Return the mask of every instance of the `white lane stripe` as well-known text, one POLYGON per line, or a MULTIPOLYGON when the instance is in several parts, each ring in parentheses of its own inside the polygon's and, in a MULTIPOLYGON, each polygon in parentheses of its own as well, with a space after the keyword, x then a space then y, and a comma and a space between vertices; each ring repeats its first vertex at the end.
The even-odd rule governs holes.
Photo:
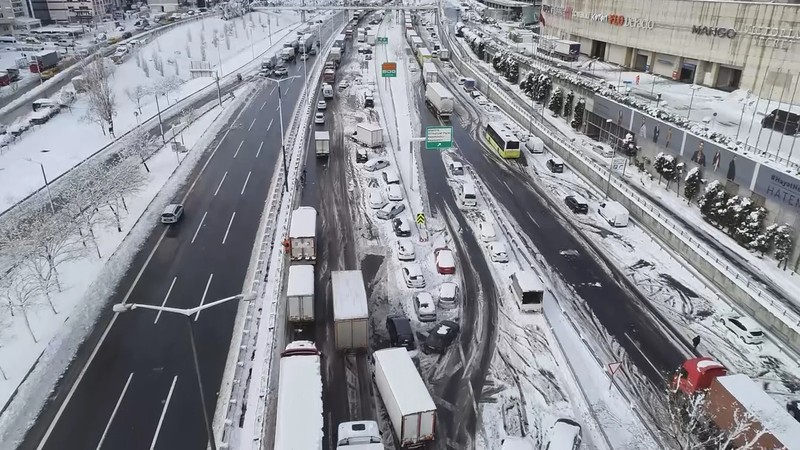
POLYGON ((249 126, 248 131, 252 131, 251 130, 256 120, 256 119, 255 117, 251 123, 250 128, 249 126))
MULTIPOLYGON (((49 438, 67 407, 70 401, 88 370, 117 319, 120 313, 115 313, 93 350, 58 410, 55 416, 48 427, 46 432, 36 450, 42 450, 47 443, 49 438)), ((167 233, 168 228, 165 228, 125 295, 122 302, 123 304, 127 303, 129 298, 167 233)), ((220 147, 227 137, 230 129, 225 132, 225 133, 195 178, 190 187, 182 198, 181 203, 185 203, 189 195, 193 190, 197 182, 202 175, 220 147)), ((245 111, 242 109, 237 118, 245 111)))
POLYGON ((223 176, 216 190, 215 191, 214 195, 215 197, 218 193, 227 175, 227 171, 226 171, 223 176))
POLYGON ((149 448, 153 450, 155 447, 166 413, 168 407, 177 381, 177 374, 174 378, 167 396, 164 405, 153 439, 149 448))
POLYGON ((206 211, 201 219, 200 223, 199 223, 195 233, 194 233, 191 243, 194 243, 197 236, 202 226, 207 215, 207 211, 206 211))
POLYGON ((270 93, 271 96, 274 92, 276 88, 274 85, 270 93))
POLYGON ((263 146, 263 141, 261 141, 261 142, 258 149, 256 156, 257 159, 260 154, 260 152, 263 146))
POLYGON ((236 158, 243 144, 243 140, 242 140, 237 148, 237 149, 234 155, 233 154, 233 158, 236 158))
POLYGON ((270 129, 272 124, 273 124, 274 119, 271 119, 268 125, 267 130, 268 132, 269 130, 270 129))
POLYGON ((251 176, 251 172, 248 172, 248 174, 245 181, 242 189, 240 195, 243 195, 249 180, 250 176, 251 176))
MULTIPOLYGON (((162 309, 166 304, 167 302, 172 290, 177 279, 177 276, 175 276, 172 281, 167 293, 164 298, 161 305, 162 309)), ((162 312, 163 311, 158 311, 157 315, 154 321, 155 325, 158 321, 162 312)))
POLYGON ((260 110, 263 110, 264 106, 266 105, 267 101, 264 101, 264 102, 260 108, 260 110))
POLYGON ((99 442, 95 450, 100 450, 115 416, 118 410, 128 388, 133 376, 133 372, 131 372, 118 399, 116 404, 109 419, 99 442))
MULTIPOLYGON (((208 291, 212 280, 213 278, 213 273, 210 275, 208 280, 199 306, 203 306, 208 291)), ((196 315, 194 320, 197 321, 199 317, 201 311, 197 311, 196 315)))
POLYGON ((225 233, 222 243, 224 245, 228 236, 231 226, 235 216, 235 212, 233 213, 228 226, 225 233))

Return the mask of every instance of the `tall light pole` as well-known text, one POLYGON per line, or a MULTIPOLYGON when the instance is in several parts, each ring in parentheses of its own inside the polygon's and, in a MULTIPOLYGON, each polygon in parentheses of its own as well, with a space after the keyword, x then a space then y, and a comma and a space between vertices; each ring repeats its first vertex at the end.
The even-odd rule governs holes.
POLYGON ((192 316, 206 309, 234 300, 251 301, 256 297, 252 294, 240 294, 235 296, 229 297, 189 309, 175 308, 144 304, 128 303, 115 304, 112 308, 115 313, 123 313, 139 309, 147 309, 162 312, 176 314, 184 316, 187 320, 195 371, 198 383, 200 397, 208 439, 211 450, 217 450, 217 444, 213 432, 206 402, 200 370, 195 339, 194 328, 192 316))
POLYGON ((158 100, 158 94, 157 91, 154 95, 156 103, 157 109, 157 113, 159 122, 160 132, 162 139, 162 143, 166 144, 166 141, 164 135, 163 124, 161 114, 160 106, 158 100))
POLYGON ((55 212, 53 199, 46 173, 43 163, 34 160, 30 158, 25 158, 26 161, 40 165, 41 171, 45 185, 48 196, 51 211, 54 215, 55 212))
POLYGON ((279 120, 281 135, 281 147, 283 164, 284 176, 283 184, 286 192, 288 192, 288 173, 287 160, 285 148, 285 142, 283 118, 282 103, 281 82, 291 80, 289 79, 298 78, 297 77, 292 77, 281 79, 267 78, 267 80, 277 83, 277 87, 279 102, 279 120))
POLYGON ((700 86, 696 85, 689 86, 692 91, 690 99, 690 101, 687 114, 687 119, 689 119, 692 107, 693 101, 694 96, 696 91, 700 89, 700 86))

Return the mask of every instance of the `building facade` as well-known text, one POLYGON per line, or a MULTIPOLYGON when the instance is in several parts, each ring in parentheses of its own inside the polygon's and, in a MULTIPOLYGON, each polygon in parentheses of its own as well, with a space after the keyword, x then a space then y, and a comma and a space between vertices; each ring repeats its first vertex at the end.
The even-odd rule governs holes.
POLYGON ((790 98, 800 71, 800 5, 757 2, 674 0, 543 0, 542 11, 546 25, 542 33, 581 43, 581 53, 636 70, 646 71, 685 82, 699 84, 724 90, 748 89, 767 99, 790 98))
POLYGON ((47 0, 46 2, 49 15, 49 21, 57 23, 88 23, 99 19, 111 12, 113 5, 113 0, 47 0))
POLYGON ((17 19, 23 19, 29 16, 26 3, 22 0, 0 0, 0 35, 10 35, 14 33, 15 25, 17 19))

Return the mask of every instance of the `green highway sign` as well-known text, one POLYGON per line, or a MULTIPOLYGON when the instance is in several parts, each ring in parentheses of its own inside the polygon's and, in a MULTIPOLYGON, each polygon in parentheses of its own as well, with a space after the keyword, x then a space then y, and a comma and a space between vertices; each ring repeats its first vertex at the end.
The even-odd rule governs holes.
POLYGON ((388 44, 388 37, 383 37, 379 36, 377 37, 376 38, 376 43, 379 44, 388 44))
POLYGON ((418 213, 416 216, 416 223, 420 225, 424 225, 425 223, 425 217, 423 213, 418 213))
POLYGON ((425 144, 426 151, 427 150, 448 149, 453 147, 453 127, 449 126, 431 126, 426 127, 425 144))

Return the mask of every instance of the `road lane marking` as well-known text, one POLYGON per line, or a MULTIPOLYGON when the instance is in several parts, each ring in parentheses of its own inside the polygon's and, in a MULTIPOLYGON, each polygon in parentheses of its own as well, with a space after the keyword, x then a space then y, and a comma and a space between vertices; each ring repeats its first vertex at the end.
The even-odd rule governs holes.
POLYGON ((539 228, 541 228, 542 227, 538 224, 529 211, 527 213, 528 216, 535 225, 539 228))
POLYGON ((237 149, 234 155, 233 154, 233 158, 236 158, 243 144, 243 140, 242 140, 237 148, 237 149))
POLYGON ((256 120, 256 119, 255 117, 251 123, 250 128, 249 126, 248 131, 252 131, 251 130, 256 120))
POLYGON ((95 450, 100 450, 115 416, 125 395, 133 376, 133 372, 131 372, 118 399, 116 404, 109 419, 99 442, 95 450))
POLYGON ((265 106, 267 102, 266 99, 260 108, 260 110, 264 110, 263 109, 265 106))
MULTIPOLYGON (((115 313, 88 358, 55 415, 38 446, 36 450, 42 450, 47 443, 48 440, 80 384, 116 321, 120 313, 115 313)), ((165 228, 158 240, 140 269, 124 297, 121 303, 126 304, 131 295, 167 233, 170 228, 165 228)), ((220 147, 227 137, 230 130, 229 128, 223 136, 195 178, 190 187, 184 195, 180 203, 184 204, 200 178, 220 147)), ((243 108, 237 116, 237 120, 245 110, 243 108)))
POLYGON ((222 242, 223 246, 225 243, 233 221, 235 216, 235 212, 234 211, 230 220, 223 239, 222 242))
POLYGON ((263 141, 261 141, 261 142, 258 149, 256 156, 257 159, 260 154, 260 152, 263 146, 263 141))
POLYGON ((280 109, 280 104, 278 107, 277 106, 275 111, 278 112, 280 109))
POLYGON ((194 233, 191 243, 194 243, 197 236, 202 226, 207 215, 207 211, 206 211, 201 219, 200 223, 199 223, 195 233, 194 233))
POLYGON ((223 176, 216 190, 215 191, 214 195, 215 197, 218 193, 227 175, 227 171, 226 171, 223 176))
POLYGON ((272 124, 273 124, 274 119, 275 118, 271 119, 268 125, 267 130, 268 132, 270 129, 272 124))
MULTIPOLYGON (((162 309, 164 307, 168 299, 176 281, 177 280, 177 276, 176 275, 173 279, 171 284, 166 295, 165 296, 163 301, 161 305, 162 309)), ((158 321, 162 312, 162 311, 159 310, 156 317, 154 321, 155 325, 158 321)))
POLYGON ((274 85, 271 91, 270 90, 270 94, 271 96, 274 92, 276 88, 274 85))
POLYGON ((645 354, 642 350, 640 346, 631 338, 627 332, 624 332, 625 337, 630 341, 639 352, 641 355, 647 362, 650 366, 656 373, 660 373, 659 369, 655 366, 645 354))
POLYGON ((162 412, 157 425, 153 439, 149 448, 151 450, 153 450, 155 447, 159 433, 163 423, 166 413, 168 407, 177 381, 178 376, 176 375, 173 379, 170 389, 166 398, 162 412))
POLYGON ((243 195, 249 180, 250 176, 251 176, 251 172, 248 172, 248 174, 245 181, 242 189, 240 195, 243 195))
MULTIPOLYGON (((213 273, 210 275, 208 280, 199 306, 203 306, 208 291, 212 280, 213 278, 213 273)), ((201 311, 198 310, 197 312, 194 320, 197 321, 199 317, 201 311)))

